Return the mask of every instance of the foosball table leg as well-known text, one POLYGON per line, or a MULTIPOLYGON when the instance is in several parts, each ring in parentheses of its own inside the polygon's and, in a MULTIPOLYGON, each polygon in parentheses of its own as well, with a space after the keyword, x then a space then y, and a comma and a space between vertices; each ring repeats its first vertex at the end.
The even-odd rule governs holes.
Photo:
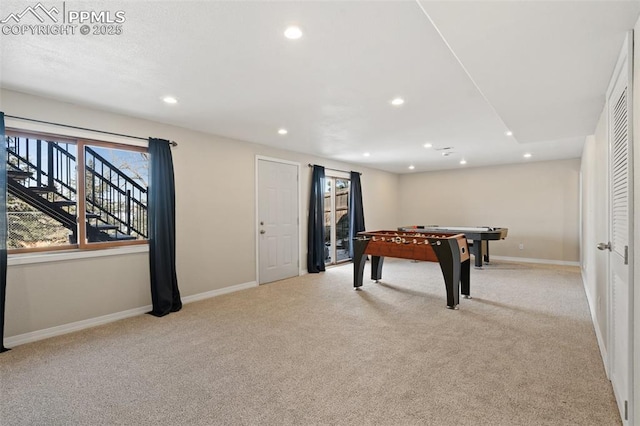
POLYGON ((363 284, 363 276, 366 257, 364 253, 365 250, 369 241, 365 240, 354 239, 353 241, 354 255, 353 259, 354 271, 354 290, 360 290, 360 288, 363 284))
POLYGON ((375 281, 377 284, 382 277, 382 269, 384 258, 385 257, 379 256, 372 256, 371 267, 371 279, 375 281))
POLYGON ((461 272, 460 255, 457 240, 447 240, 443 241, 438 240, 430 242, 438 259, 445 283, 447 299, 447 309, 458 309, 460 289, 461 272))
POLYGON ((461 285, 461 292, 464 298, 468 299, 472 298, 470 294, 470 263, 471 263, 470 259, 465 260, 467 261, 462 262, 461 267, 461 279, 460 277, 461 285))

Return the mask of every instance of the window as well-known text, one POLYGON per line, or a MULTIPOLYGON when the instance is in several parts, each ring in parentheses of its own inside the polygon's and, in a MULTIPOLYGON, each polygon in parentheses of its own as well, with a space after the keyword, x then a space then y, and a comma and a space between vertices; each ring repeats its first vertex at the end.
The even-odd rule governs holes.
POLYGON ((77 248, 98 248, 145 243, 147 238, 147 195, 149 158, 146 148, 95 141, 7 131, 5 142, 7 146, 8 209, 8 249, 12 252, 22 252, 77 248))
POLYGON ((325 238, 325 264, 335 264, 348 261, 352 258, 349 257, 349 203, 350 181, 349 179, 326 176, 325 179, 324 208, 325 238))

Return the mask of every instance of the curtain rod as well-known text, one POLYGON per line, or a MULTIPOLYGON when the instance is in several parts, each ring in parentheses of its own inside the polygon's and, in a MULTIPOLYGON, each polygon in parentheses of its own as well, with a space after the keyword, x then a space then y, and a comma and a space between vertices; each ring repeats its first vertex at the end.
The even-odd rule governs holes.
MULTIPOLYGON (((33 119, 5 114, 5 117, 15 119, 45 124, 63 127, 93 132, 110 135, 124 137, 146 141, 148 141, 148 138, 146 138, 122 134, 104 131, 81 127, 51 122, 33 119)), ((174 141, 169 141, 170 145, 174 147, 178 147, 178 143, 174 141)))
MULTIPOLYGON (((346 173, 350 173, 350 171, 348 171, 336 169, 325 167, 325 169, 326 169, 339 172, 346 173)), ((314 164, 308 163, 309 168, 314 166, 314 164)), ((362 175, 362 172, 356 172, 360 175, 362 175)))

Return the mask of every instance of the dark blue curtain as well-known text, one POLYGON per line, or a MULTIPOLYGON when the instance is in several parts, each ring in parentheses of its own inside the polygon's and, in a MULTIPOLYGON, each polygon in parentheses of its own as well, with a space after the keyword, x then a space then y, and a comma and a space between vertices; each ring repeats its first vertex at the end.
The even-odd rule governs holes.
MULTIPOLYGON (((365 231, 365 225, 362 198, 362 192, 360 178, 360 173, 351 171, 350 176, 349 215, 349 239, 351 242, 358 232, 365 231)), ((349 244, 349 255, 352 259, 354 255, 353 250, 353 244, 349 244)))
POLYGON ((0 198, 0 353, 9 350, 4 347, 4 323, 6 292, 7 264, 7 170, 7 159, 5 135, 4 113, 0 112, 0 198))
POLYGON ((177 281, 176 266, 175 233, 175 188, 173 164, 171 150, 169 141, 160 139, 149 138, 150 170, 150 179, 148 197, 149 252, 152 304, 153 308, 150 314, 158 317, 180 310, 182 306, 177 281))
POLYGON ((324 257, 325 244, 324 227, 324 185, 325 171, 323 166, 314 165, 313 167, 309 207, 308 234, 307 268, 309 273, 318 273, 325 270, 324 257))

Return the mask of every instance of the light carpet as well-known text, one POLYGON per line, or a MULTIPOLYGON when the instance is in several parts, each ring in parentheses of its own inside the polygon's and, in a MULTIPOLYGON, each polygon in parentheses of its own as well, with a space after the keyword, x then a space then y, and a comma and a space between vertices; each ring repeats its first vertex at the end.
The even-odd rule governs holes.
POLYGON ((160 318, 145 315, 18 347, 0 356, 0 425, 343 425, 621 425, 609 380, 605 375, 578 268, 497 262, 480 270, 471 270, 471 300, 461 299, 460 310, 447 310, 443 278, 436 263, 386 259, 381 283, 369 282, 367 264, 363 291, 353 291, 351 264, 185 305, 182 311, 160 318))

